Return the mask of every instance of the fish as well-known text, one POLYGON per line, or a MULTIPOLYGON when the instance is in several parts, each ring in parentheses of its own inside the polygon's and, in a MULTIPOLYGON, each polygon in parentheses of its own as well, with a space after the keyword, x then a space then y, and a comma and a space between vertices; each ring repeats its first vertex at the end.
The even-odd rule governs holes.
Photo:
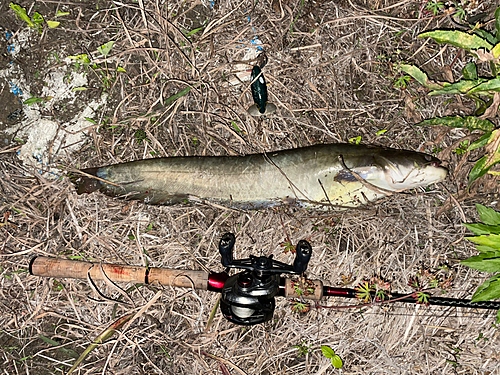
POLYGON ((359 207, 396 192, 440 182, 446 178, 448 171, 437 158, 427 154, 411 151, 364 145, 344 144, 320 144, 300 148, 240 156, 192 156, 153 158, 94 168, 82 169, 83 174, 72 177, 78 194, 91 193, 98 190, 107 195, 141 201, 148 204, 169 205, 184 203, 207 202, 231 208, 248 210, 285 205, 319 209, 359 207))
POLYGON ((267 85, 263 74, 260 67, 256 65, 253 67, 251 75, 251 82, 252 80, 251 88, 252 96, 254 101, 253 105, 249 107, 247 111, 250 115, 255 116, 269 115, 275 112, 277 108, 275 104, 268 102, 268 96, 267 85))

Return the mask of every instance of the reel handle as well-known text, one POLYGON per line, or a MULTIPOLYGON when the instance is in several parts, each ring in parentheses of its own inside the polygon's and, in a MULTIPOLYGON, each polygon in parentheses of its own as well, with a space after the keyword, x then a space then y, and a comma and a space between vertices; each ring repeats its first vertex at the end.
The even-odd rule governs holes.
POLYGON ((308 263, 311 257, 312 252, 312 248, 309 242, 304 240, 300 240, 296 247, 296 256, 293 265, 293 269, 295 273, 300 274, 304 273, 306 271, 308 263))
POLYGON ((221 257, 221 262, 223 266, 228 267, 233 264, 233 250, 235 243, 235 238, 234 234, 230 233, 225 233, 222 237, 219 243, 219 250, 221 257))

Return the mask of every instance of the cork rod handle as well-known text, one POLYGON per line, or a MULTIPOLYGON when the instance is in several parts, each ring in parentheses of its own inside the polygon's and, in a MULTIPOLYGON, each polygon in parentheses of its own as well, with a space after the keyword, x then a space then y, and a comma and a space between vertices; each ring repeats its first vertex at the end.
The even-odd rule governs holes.
POLYGON ((153 284, 157 283, 165 286, 184 287, 207 290, 209 275, 206 271, 182 270, 140 267, 124 265, 108 264, 95 263, 38 256, 31 260, 29 268, 30 274, 36 276, 65 278, 86 279, 88 274, 92 280, 104 280, 106 277, 114 282, 124 282, 153 284))

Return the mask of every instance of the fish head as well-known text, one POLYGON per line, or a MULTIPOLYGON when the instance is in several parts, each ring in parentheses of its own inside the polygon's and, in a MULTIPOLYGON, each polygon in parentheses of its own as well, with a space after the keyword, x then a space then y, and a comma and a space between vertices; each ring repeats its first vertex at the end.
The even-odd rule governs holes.
POLYGON ((374 164, 379 170, 383 172, 383 178, 378 178, 374 185, 388 190, 395 191, 419 187, 443 181, 448 174, 448 170, 442 166, 440 160, 428 154, 410 151, 385 149, 381 153, 374 156, 374 164))

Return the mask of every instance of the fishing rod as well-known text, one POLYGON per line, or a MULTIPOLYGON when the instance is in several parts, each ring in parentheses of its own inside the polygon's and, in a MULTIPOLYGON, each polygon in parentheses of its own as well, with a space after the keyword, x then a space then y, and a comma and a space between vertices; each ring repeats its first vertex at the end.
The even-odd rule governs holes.
MULTIPOLYGON (((273 256, 251 256, 247 259, 233 259, 235 236, 231 233, 227 233, 222 236, 219 245, 222 265, 227 268, 222 273, 210 273, 206 271, 171 269, 96 263, 36 256, 30 261, 29 270, 30 274, 35 276, 99 280, 110 280, 114 282, 127 282, 190 288, 213 291, 221 294, 220 309, 225 318, 234 323, 242 325, 255 325, 272 319, 275 307, 275 297, 300 298, 318 301, 326 297, 358 298, 356 289, 325 286, 318 280, 308 280, 304 283, 280 276, 284 274, 303 275, 313 252, 309 242, 302 240, 296 245, 296 256, 292 266, 273 259, 273 256), (232 276, 228 273, 230 268, 244 270, 232 276)), ((493 301, 471 302, 472 300, 437 297, 430 296, 425 304, 434 305, 484 309, 500 309, 500 302, 493 301)), ((382 302, 417 303, 417 299, 411 294, 390 293, 390 298, 382 302)), ((371 298, 375 302, 375 292, 370 292, 371 298)))

